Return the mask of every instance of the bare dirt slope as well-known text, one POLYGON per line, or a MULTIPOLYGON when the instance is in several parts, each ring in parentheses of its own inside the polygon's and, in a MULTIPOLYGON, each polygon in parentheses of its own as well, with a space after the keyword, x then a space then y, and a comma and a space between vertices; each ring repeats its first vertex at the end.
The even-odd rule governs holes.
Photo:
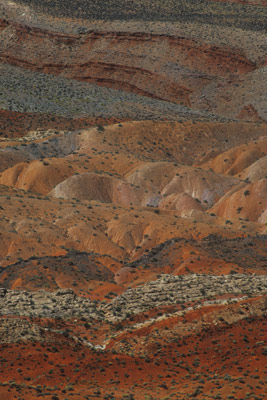
POLYGON ((41 398, 52 400, 130 400, 241 399, 262 400, 266 398, 264 380, 266 351, 267 166, 266 115, 266 1, 192 1, 97 1, 0 0, 0 400, 34 400, 41 398))

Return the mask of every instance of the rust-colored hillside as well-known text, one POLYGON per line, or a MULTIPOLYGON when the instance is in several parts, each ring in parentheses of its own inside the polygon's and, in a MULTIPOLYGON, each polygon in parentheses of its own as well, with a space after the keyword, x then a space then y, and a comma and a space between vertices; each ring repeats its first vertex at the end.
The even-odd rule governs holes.
POLYGON ((106 400, 265 399, 264 371, 266 367, 267 217, 266 54, 266 1, 182 1, 76 1, 0 0, 0 400, 63 400, 100 399, 106 400))

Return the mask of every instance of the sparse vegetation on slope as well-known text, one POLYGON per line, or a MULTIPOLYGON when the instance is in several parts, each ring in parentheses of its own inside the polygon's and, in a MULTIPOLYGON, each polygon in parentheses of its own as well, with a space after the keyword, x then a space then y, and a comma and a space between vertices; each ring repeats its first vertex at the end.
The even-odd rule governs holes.
POLYGON ((72 1, 0 0, 0 400, 34 400, 41 398, 52 400, 184 400, 194 398, 202 400, 264 400, 267 394, 264 384, 266 350, 266 268, 267 246, 266 123, 265 74, 266 36, 264 23, 267 9, 263 0, 165 0, 72 1))

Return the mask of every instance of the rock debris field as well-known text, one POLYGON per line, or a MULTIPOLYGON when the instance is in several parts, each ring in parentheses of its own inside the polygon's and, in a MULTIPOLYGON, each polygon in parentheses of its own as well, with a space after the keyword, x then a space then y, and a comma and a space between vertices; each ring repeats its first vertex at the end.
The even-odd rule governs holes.
POLYGON ((78 317, 81 318, 103 320, 123 320, 128 314, 136 314, 144 312, 148 310, 166 305, 180 304, 199 301, 205 299, 210 300, 223 295, 229 294, 238 296, 242 295, 249 297, 267 294, 267 277, 254 275, 238 274, 220 276, 200 275, 194 274, 182 276, 162 275, 158 280, 150 282, 137 288, 126 290, 123 294, 118 296, 109 303, 92 301, 88 299, 76 296, 74 292, 70 289, 60 289, 54 292, 47 292, 43 290, 34 292, 14 290, 0 289, 0 310, 1 315, 15 315, 48 318, 61 318, 65 319, 78 317))

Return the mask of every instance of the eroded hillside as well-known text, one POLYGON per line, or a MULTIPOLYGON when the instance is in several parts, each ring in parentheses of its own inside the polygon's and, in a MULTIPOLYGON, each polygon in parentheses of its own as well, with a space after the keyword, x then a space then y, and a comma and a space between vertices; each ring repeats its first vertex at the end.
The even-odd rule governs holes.
POLYGON ((0 0, 0 365, 0 398, 4 400, 69 399, 149 400, 198 398, 203 399, 265 399, 264 373, 266 356, 267 164, 266 108, 266 34, 264 28, 266 1, 155 1, 115 1, 105 2, 81 0, 75 2, 22 0, 8 2, 0 0))

